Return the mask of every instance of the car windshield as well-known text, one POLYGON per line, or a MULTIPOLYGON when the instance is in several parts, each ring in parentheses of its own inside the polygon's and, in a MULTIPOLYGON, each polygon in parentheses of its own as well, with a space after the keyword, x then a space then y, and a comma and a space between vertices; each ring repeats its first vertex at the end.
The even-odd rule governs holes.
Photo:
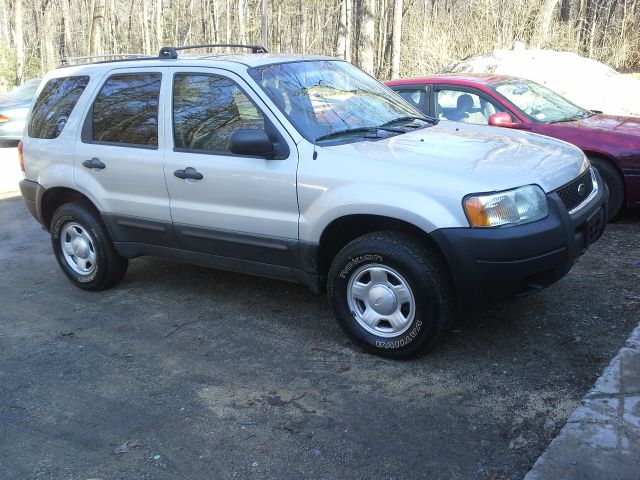
POLYGON ((544 123, 552 123, 575 120, 591 116, 594 113, 575 105, 560 95, 538 84, 528 80, 514 79, 490 85, 492 89, 510 101, 532 120, 544 123))
POLYGON ((15 88, 9 92, 6 96, 14 100, 22 100, 27 101, 33 99, 40 82, 38 81, 29 81, 15 88))
POLYGON ((320 60, 274 64, 251 69, 250 74, 282 112, 286 115, 300 133, 311 142, 336 139, 342 137, 351 139, 380 134, 387 135, 405 133, 408 129, 424 127, 429 125, 422 114, 386 87, 356 67, 344 61, 320 60))

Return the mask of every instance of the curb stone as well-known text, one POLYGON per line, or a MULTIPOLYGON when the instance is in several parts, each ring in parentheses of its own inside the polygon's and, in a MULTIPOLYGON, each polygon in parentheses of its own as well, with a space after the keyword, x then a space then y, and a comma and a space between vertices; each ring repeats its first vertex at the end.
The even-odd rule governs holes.
POLYGON ((639 324, 590 390, 570 417, 558 435, 539 458, 525 477, 525 480, 640 480, 640 324, 639 324))

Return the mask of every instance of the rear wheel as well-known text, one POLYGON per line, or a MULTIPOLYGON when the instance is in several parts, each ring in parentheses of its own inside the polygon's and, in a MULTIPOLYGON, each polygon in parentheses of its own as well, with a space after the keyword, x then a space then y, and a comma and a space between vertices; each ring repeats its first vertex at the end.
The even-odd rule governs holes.
POLYGON ((619 212, 624 204, 625 194, 625 186, 623 178, 615 166, 606 160, 596 157, 590 156, 589 159, 591 163, 597 170, 604 182, 609 195, 607 207, 607 216, 608 220, 612 220, 619 212))
POLYGON ((451 300, 452 296, 446 269, 437 255, 412 236, 397 232, 376 232, 356 239, 343 248, 334 259, 329 273, 328 292, 330 302, 339 325, 358 345, 378 355, 394 358, 407 358, 423 352, 435 345, 445 332, 452 315, 451 300))
POLYGON ((125 274, 128 266, 128 260, 118 255, 108 234, 99 216, 94 209, 83 201, 65 203, 55 211, 52 219, 51 230, 52 246, 58 262, 64 273, 77 287, 87 290, 99 290, 108 288, 119 282, 125 274))

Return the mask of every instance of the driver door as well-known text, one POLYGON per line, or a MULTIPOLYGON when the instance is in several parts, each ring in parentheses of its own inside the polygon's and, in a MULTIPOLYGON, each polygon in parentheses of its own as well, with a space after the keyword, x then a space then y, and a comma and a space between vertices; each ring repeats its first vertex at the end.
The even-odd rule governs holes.
POLYGON ((169 144, 164 159, 164 172, 170 199, 170 209, 176 234, 182 249, 221 256, 286 266, 288 245, 298 239, 298 208, 296 184, 298 157, 296 145, 283 129, 276 130, 277 120, 266 106, 240 77, 226 70, 184 67, 172 69, 171 94, 166 97, 170 115, 165 134, 169 144), (228 148, 229 136, 238 129, 265 129, 270 138, 277 136, 286 153, 279 160, 232 154, 228 148), (184 178, 179 172, 197 172, 189 176, 198 178, 184 178))

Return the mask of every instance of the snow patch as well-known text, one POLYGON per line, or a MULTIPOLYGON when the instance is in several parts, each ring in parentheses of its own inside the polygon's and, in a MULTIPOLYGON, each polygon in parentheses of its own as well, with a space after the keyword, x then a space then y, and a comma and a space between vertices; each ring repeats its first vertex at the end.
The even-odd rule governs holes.
POLYGON ((607 114, 640 117, 640 79, 621 74, 604 64, 594 60, 582 57, 574 53, 537 49, 526 49, 521 47, 511 50, 499 49, 489 54, 476 56, 448 66, 443 71, 447 73, 492 73, 527 78, 545 86, 559 93, 577 105, 592 110, 600 110, 607 114))

